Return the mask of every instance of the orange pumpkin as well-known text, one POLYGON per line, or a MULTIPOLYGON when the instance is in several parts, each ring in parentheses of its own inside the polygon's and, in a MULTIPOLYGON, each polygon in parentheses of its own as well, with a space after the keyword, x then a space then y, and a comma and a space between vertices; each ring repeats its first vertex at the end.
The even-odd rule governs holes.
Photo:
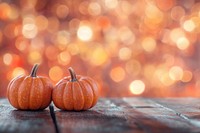
POLYGON ((71 76, 66 77, 62 79, 58 82, 53 90, 53 93, 52 98, 54 103, 56 107, 61 109, 64 110, 73 110, 77 111, 86 110, 93 107, 97 102, 98 98, 98 88, 96 82, 92 79, 91 78, 79 75, 76 75, 73 69, 71 67, 67 70, 69 70, 71 76))
POLYGON ((7 96, 9 101, 12 106, 18 109, 23 110, 40 110, 44 109, 49 105, 51 101, 51 97, 53 88, 53 86, 49 79, 45 77, 40 76, 36 76, 37 68, 38 70, 38 64, 34 65, 30 75, 28 76, 19 76, 10 81, 10 82, 7 88, 7 96))

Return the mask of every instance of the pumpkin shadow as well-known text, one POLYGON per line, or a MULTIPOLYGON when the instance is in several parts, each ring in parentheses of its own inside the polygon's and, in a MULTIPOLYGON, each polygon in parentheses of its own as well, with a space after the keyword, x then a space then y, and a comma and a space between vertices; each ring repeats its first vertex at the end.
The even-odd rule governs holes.
POLYGON ((76 117, 81 116, 82 118, 88 116, 92 116, 90 115, 95 116, 102 115, 102 114, 94 110, 90 110, 76 111, 61 110, 56 110, 55 112, 58 117, 60 116, 58 115, 63 116, 61 115, 68 116, 78 116, 76 117))
POLYGON ((15 109, 10 111, 11 118, 14 118, 16 120, 27 120, 41 118, 45 118, 49 117, 49 111, 47 110, 39 110, 35 111, 37 110, 32 111, 28 110, 21 110, 15 109))
POLYGON ((91 119, 101 117, 105 117, 103 118, 108 117, 104 114, 102 114, 102 113, 95 110, 91 110, 77 111, 72 111, 60 110, 56 110, 55 113, 56 113, 56 117, 59 119, 70 120, 79 120, 77 119, 84 120, 89 120, 91 119))
POLYGON ((107 114, 104 112, 99 111, 91 109, 92 110, 78 111, 70 111, 60 110, 56 110, 56 114, 58 123, 62 123, 63 124, 59 126, 61 126, 63 131, 66 130, 70 131, 83 132, 93 133, 94 132, 109 132, 112 130, 113 132, 117 132, 130 131, 131 129, 135 129, 135 125, 133 125, 133 126, 126 123, 127 121, 126 119, 120 116, 115 115, 107 114))
POLYGON ((9 112, 9 116, 8 116, 10 123, 10 128, 16 132, 25 133, 29 132, 30 133, 41 132, 45 132, 47 130, 52 129, 48 132, 51 133, 55 132, 54 131, 52 124, 52 121, 48 110, 31 111, 20 110, 14 109, 16 110, 10 110, 9 112))

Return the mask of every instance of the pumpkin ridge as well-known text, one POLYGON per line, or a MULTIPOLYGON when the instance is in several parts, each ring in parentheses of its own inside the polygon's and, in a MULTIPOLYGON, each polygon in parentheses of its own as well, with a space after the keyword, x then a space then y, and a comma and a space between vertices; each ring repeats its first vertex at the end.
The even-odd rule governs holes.
POLYGON ((92 92, 93 96, 92 106, 91 104, 90 108, 95 105, 95 101, 94 97, 96 96, 94 90, 93 86, 87 79, 83 78, 82 80, 88 83, 91 87, 92 92))
POLYGON ((45 85, 43 81, 43 78, 41 77, 37 79, 39 79, 40 82, 41 80, 42 86, 42 94, 41 92, 42 96, 42 101, 40 106, 39 107, 40 110, 43 105, 45 100, 44 99, 44 91, 45 85))
MULTIPOLYGON (((92 100, 90 101, 92 101, 90 106, 85 109, 85 107, 86 103, 83 108, 83 109, 87 110, 87 109, 91 108, 93 101, 93 91, 91 90, 92 91, 92 98, 91 96, 92 100)), ((87 90, 84 83, 81 83, 84 82, 85 82, 85 80, 82 80, 82 82, 79 83, 82 85, 82 88, 85 88, 86 92, 87 90)), ((86 102, 85 96, 84 99, 86 102)), ((90 87, 90 89, 93 89, 91 87, 90 87)), ((87 83, 88 82, 86 82, 86 83, 87 83)), ((90 85, 89 84, 89 86, 90 86, 90 85)))
POLYGON ((61 106, 64 107, 63 100, 63 94, 64 96, 63 92, 63 88, 61 88, 59 87, 63 85, 64 87, 65 85, 65 83, 60 83, 62 84, 56 84, 56 87, 53 89, 52 96, 53 101, 56 106, 56 107, 61 108, 61 106), (57 96, 58 98, 58 92, 55 90, 61 90, 61 95, 62 93, 61 100, 58 100, 56 98, 57 96), (62 102, 62 104, 60 107, 59 102, 62 102), (55 101, 54 99, 55 99, 56 99, 55 101))
POLYGON ((56 88, 58 88, 62 85, 67 83, 69 81, 65 82, 62 82, 58 84, 56 84, 56 88))
POLYGON ((33 84, 33 79, 31 77, 31 83, 29 91, 28 102, 28 109, 30 109, 30 99, 31 91, 33 84))
MULTIPOLYGON (((30 89, 30 99, 31 99, 32 96, 34 91, 33 89, 35 89, 36 84, 38 83, 36 82, 38 78, 32 79, 32 83, 35 86, 31 87, 31 89, 30 89), (36 80, 35 82, 34 80, 36 80), (34 84, 33 83, 34 83, 34 84)), ((32 104, 30 104, 30 108, 28 109, 35 110, 35 109, 32 109, 32 104)), ((29 102, 31 103, 35 103, 30 100, 29 102), (31 102, 30 101, 31 101, 31 102)), ((34 108, 34 107, 33 108, 34 108)))
POLYGON ((83 98, 83 103, 81 109, 81 111, 84 107, 86 102, 85 103, 85 98, 83 92, 82 87, 80 83, 82 82, 78 81, 77 82, 78 84, 81 91, 80 91, 83 98))
POLYGON ((10 103, 10 98, 9 93, 10 95, 9 91, 10 93, 10 89, 12 85, 17 79, 21 78, 21 76, 17 77, 13 79, 12 79, 8 85, 7 90, 7 96, 10 103))
POLYGON ((24 107, 21 106, 19 100, 20 102, 19 95, 19 91, 20 87, 25 83, 23 83, 25 80, 26 79, 29 77, 24 77, 24 78, 20 84, 17 91, 18 92, 17 99, 19 108, 22 109, 24 107))
POLYGON ((56 87, 57 86, 61 84, 66 83, 62 80, 64 79, 62 79, 57 82, 59 83, 56 83, 56 87))
POLYGON ((64 86, 63 84, 64 87, 62 89, 62 101, 61 99, 62 107, 65 108, 66 108, 64 100, 65 101, 64 97, 65 99, 64 94, 65 90, 69 88, 67 87, 69 82, 66 82, 64 86))
POLYGON ((90 78, 89 77, 88 82, 89 82, 93 84, 96 84, 94 85, 93 85, 93 89, 95 96, 94 95, 95 98, 93 103, 93 107, 97 102, 99 97, 99 92, 98 85, 96 81, 90 78))
MULTIPOLYGON (((50 91, 48 90, 48 94, 50 92, 50 99, 49 99, 49 102, 48 105, 46 105, 45 109, 51 102, 52 101, 53 88, 54 88, 53 85, 51 84, 51 81, 48 78, 45 78, 45 77, 41 78, 43 81, 44 85, 46 82, 47 81, 48 84, 47 84, 49 88, 48 89, 50 89, 50 91), (45 80, 47 80, 45 81, 45 80)), ((44 106, 43 109, 44 109, 44 106)))
POLYGON ((71 82, 71 87, 72 95, 73 101, 72 99, 73 106, 72 110, 74 110, 74 90, 73 92, 74 86, 74 82, 71 82))
MULTIPOLYGON (((16 90, 17 93, 17 98, 15 99, 17 104, 17 107, 19 107, 18 97, 18 93, 20 85, 21 85, 25 78, 25 77, 23 76, 15 78, 15 80, 13 80, 12 86, 14 82, 15 83, 18 79, 23 78, 20 83, 18 83, 17 87, 16 85, 17 91, 16 90)), ((10 95, 9 98, 10 100, 10 95)), ((10 86, 11 88, 11 85, 10 86)))
POLYGON ((33 89, 35 85, 36 84, 38 83, 33 80, 40 79, 35 77, 30 79, 32 79, 31 89, 30 90, 29 101, 30 105, 29 103, 29 109, 34 110, 32 109, 31 108, 31 103, 33 102, 30 102, 31 100, 30 101, 31 97, 32 92, 33 94, 33 89))
POLYGON ((40 108, 41 106, 43 101, 42 98, 43 98, 44 86, 41 80, 40 79, 42 78, 35 78, 35 79, 37 82, 36 83, 38 86, 36 90, 37 91, 39 92, 38 95, 39 95, 42 97, 38 99, 40 99, 38 103, 39 103, 37 108, 33 110, 37 110, 42 108, 40 108), (42 88, 42 90, 40 93, 41 88, 42 88), (40 85, 41 85, 41 86, 40 87, 40 85), (39 91, 38 91, 38 90, 39 90, 39 91))
POLYGON ((9 98, 10 87, 15 80, 18 79, 19 79, 19 77, 15 77, 17 78, 12 79, 8 85, 7 90, 6 96, 7 95, 9 101, 10 101, 9 98))

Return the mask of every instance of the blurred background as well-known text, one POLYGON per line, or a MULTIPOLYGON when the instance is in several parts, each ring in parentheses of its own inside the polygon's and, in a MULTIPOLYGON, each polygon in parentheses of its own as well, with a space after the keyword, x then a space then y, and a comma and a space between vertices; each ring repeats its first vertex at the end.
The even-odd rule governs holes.
POLYGON ((200 96, 200 47, 199 43, 200 23, 200 2, 193 0, 90 0, 0 0, 0 97, 5 97, 7 85, 12 78, 22 74, 29 74, 34 63, 39 63, 38 75, 48 76, 54 84, 62 78, 69 75, 67 68, 70 66, 73 67, 77 74, 86 75, 91 77, 98 81, 100 88, 100 96, 105 97, 144 96, 145 97, 174 97, 189 96, 196 97, 200 96))

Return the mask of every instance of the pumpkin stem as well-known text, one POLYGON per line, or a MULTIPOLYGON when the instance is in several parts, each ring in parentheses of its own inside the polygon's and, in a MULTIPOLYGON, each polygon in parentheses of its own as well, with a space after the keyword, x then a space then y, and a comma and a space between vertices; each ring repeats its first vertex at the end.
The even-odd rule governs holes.
POLYGON ((71 68, 73 67, 68 68, 69 71, 71 76, 71 80, 72 82, 77 81, 76 75, 73 69, 71 68))
POLYGON ((37 64, 36 63, 33 67, 30 75, 32 76, 30 77, 36 77, 36 73, 39 65, 37 64))

